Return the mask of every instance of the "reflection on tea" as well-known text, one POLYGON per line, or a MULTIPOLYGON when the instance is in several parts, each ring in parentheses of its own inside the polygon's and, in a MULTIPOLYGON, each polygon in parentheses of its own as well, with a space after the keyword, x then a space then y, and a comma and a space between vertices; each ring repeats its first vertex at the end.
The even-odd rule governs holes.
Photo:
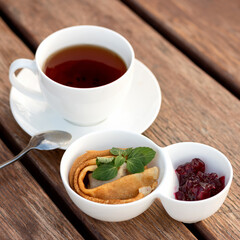
POLYGON ((114 81, 121 77, 125 73, 127 69, 126 65, 119 55, 107 49, 98 46, 90 45, 78 45, 65 48, 51 55, 46 61, 43 67, 43 70, 46 75, 54 81, 67 86, 79 88, 90 88, 105 85, 114 81))

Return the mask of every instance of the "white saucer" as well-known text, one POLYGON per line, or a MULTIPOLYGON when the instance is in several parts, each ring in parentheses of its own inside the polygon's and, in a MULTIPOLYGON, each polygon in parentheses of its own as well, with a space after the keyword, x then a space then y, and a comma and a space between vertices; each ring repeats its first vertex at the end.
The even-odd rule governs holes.
MULTIPOLYGON (((161 105, 161 93, 159 85, 155 77, 149 69, 144 64, 137 60, 135 62, 135 71, 132 86, 128 95, 121 107, 117 110, 106 120, 97 125, 85 127, 74 125, 65 120, 44 102, 40 102, 32 99, 24 95, 14 88, 12 87, 10 95, 10 108, 15 119, 22 129, 27 133, 32 136, 40 132, 51 130, 63 130, 72 134, 72 142, 83 135, 92 132, 105 129, 115 129, 128 130, 140 133, 144 132, 153 122, 157 116, 161 105)), ((18 74, 18 78, 30 88, 39 88, 39 86, 34 85, 32 80, 37 77, 28 69, 24 69, 18 74)))

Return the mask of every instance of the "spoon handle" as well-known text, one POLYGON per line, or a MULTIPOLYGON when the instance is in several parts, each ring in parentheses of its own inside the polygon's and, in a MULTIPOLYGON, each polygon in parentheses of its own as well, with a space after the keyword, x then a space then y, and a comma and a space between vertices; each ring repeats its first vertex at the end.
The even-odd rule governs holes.
POLYGON ((27 147, 23 149, 20 153, 13 158, 4 162, 5 163, 0 164, 0 169, 1 169, 10 164, 18 160, 23 156, 29 151, 33 148, 31 146, 27 146, 27 147))

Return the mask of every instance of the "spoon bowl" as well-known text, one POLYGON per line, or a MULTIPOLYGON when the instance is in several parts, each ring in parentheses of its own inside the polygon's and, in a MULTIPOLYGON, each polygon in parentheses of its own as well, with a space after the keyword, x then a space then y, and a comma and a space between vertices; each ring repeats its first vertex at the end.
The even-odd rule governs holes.
POLYGON ((52 150, 54 149, 66 147, 69 143, 72 137, 71 134, 68 133, 64 131, 56 130, 52 130, 54 131, 49 131, 42 133, 36 135, 31 138, 27 146, 16 156, 12 159, 0 164, 0 169, 18 160, 23 156, 29 151, 33 149, 42 150, 52 150))
POLYGON ((53 131, 50 131, 42 133, 39 134, 32 137, 29 143, 32 147, 32 148, 40 150, 52 150, 58 148, 65 148, 69 143, 72 137, 71 136, 68 132, 57 130, 53 131))

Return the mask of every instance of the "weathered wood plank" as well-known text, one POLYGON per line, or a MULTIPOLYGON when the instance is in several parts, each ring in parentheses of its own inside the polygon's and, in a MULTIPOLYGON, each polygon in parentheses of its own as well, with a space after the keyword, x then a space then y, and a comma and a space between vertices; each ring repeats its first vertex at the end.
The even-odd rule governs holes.
MULTIPOLYGON (((62 1, 58 4, 54 4, 54 1, 35 3, 26 0, 17 2, 9 0, 9 4, 3 7, 19 28, 23 29, 32 45, 37 46, 43 38, 59 28, 79 24, 91 24, 100 25, 111 28, 121 33, 129 39, 135 50, 137 58, 144 62, 154 73, 158 79, 163 93, 163 101, 161 111, 155 122, 144 134, 149 137, 157 143, 162 146, 181 141, 195 141, 209 144, 219 149, 227 155, 232 163, 235 171, 234 180, 229 197, 219 212, 210 218, 196 225, 206 234, 206 231, 209 239, 225 239, 231 237, 236 238, 239 234, 239 224, 237 216, 239 201, 239 174, 237 170, 239 166, 238 158, 239 150, 239 140, 238 133, 240 129, 240 102, 221 86, 194 65, 183 55, 167 42, 156 32, 118 1, 102 1, 100 5, 93 1, 77 1, 71 0, 67 2, 62 1), (230 231, 225 231, 226 227, 230 231), (22 5, 26 6, 23 10, 22 5)), ((64 192, 58 172, 59 170, 60 152, 54 153, 31 154, 31 158, 35 160, 40 172, 59 193, 76 214, 92 231, 99 238, 112 238, 121 239, 124 229, 128 229, 128 233, 144 239, 148 237, 150 231, 153 238, 188 238, 188 231, 180 224, 172 220, 166 222, 165 213, 159 202, 155 203, 150 210, 145 213, 150 218, 154 214, 152 223, 143 220, 143 215, 130 221, 117 224, 100 222, 92 219, 79 212, 71 203, 64 192), (50 163, 44 159, 56 159, 50 163)), ((1 108, 2 119, 8 119, 8 124, 2 123, 8 134, 22 137, 16 140, 16 144, 22 148, 29 138, 16 126, 9 113, 9 108, 5 102, 5 108, 1 108)), ((7 80, 7 66, 10 62, 5 61, 3 74, 5 81, 4 85, 5 89, 2 98, 7 98, 9 87, 7 80)), ((17 44, 13 46, 20 49, 15 52, 26 54, 27 50, 14 38, 17 44)), ((14 58, 25 57, 20 54, 15 54, 14 58)), ((128 234, 124 237, 132 238, 128 234)))
POLYGON ((239 68, 240 60, 240 52, 239 48, 240 40, 239 36, 240 28, 239 24, 240 20, 239 7, 240 9, 240 2, 236 0, 231 1, 217 0, 212 1, 204 0, 199 1, 187 0, 180 1, 176 0, 153 0, 149 2, 144 0, 122 0, 145 18, 151 24, 175 44, 200 66, 214 76, 232 92, 240 98, 240 72, 239 68))
MULTIPOLYGON (((15 163, 12 165, 1 169, 0 176, 0 222, 1 220, 0 229, 0 236, 1 240, 16 239, 32 240, 33 239, 83 239, 80 235, 48 197, 32 177, 20 163, 15 163)), ((4 145, 0 139, 0 161, 1 163, 13 157, 5 145, 4 145)))

